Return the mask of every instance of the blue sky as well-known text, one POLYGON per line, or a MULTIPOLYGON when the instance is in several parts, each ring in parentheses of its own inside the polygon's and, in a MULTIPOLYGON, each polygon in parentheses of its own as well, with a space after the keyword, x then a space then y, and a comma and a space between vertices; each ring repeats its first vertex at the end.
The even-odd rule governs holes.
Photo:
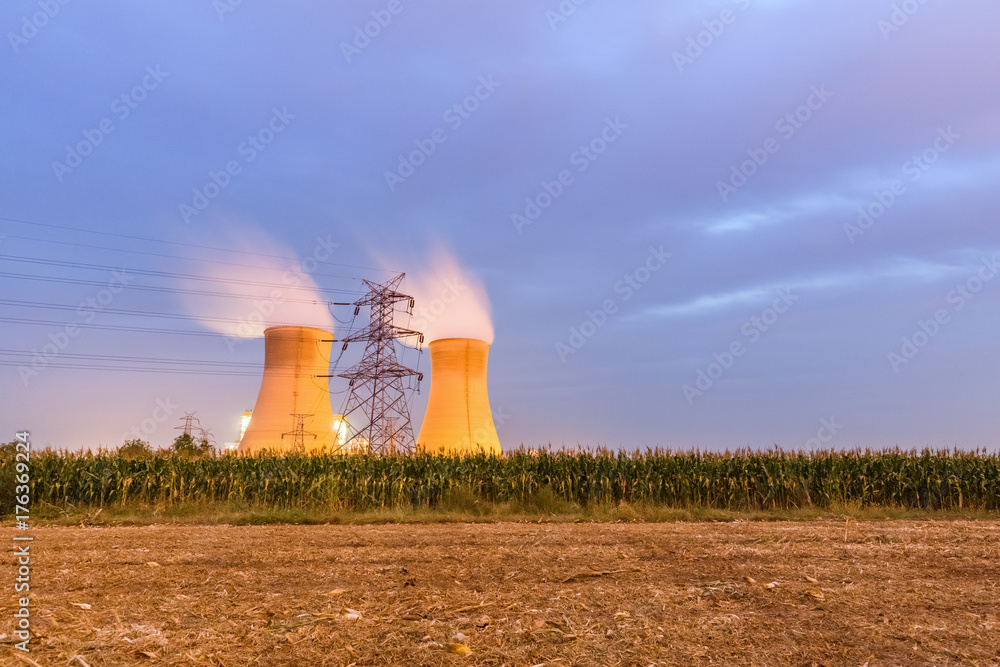
MULTIPOLYGON (((420 279, 439 248, 447 248, 488 293, 495 331, 489 389, 503 444, 724 449, 743 447, 995 447, 997 427, 1000 226, 1000 55, 994 35, 1000 12, 996 2, 728 0, 689 3, 573 1, 235 3, 231 0, 85 4, 11 0, 0 9, 2 91, 0 368, 6 386, 0 421, 8 431, 29 427, 38 442, 66 448, 116 444, 136 426, 156 445, 168 444, 184 411, 195 411, 220 442, 235 439, 239 414, 254 404, 264 349, 260 338, 232 344, 193 317, 191 290, 218 288, 185 275, 271 281, 290 256, 313 260, 309 277, 329 302, 353 299, 363 279, 387 279, 389 267, 420 279), (149 367, 153 359, 212 361, 198 375, 67 368, 75 364, 149 367), (243 368, 247 375, 213 375, 211 368, 243 368)), ((207 296, 210 312, 247 312, 246 303, 207 296)), ((413 403, 415 427, 422 415, 426 389, 413 403)), ((428 359, 407 351, 404 361, 429 368, 428 359)))

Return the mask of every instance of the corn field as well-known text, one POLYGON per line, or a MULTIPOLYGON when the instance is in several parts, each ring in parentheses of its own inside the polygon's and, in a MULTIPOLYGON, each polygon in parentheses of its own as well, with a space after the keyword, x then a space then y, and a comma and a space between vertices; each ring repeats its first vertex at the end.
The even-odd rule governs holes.
MULTIPOLYGON (((456 490, 488 502, 527 502, 541 491, 582 506, 597 504, 650 504, 676 508, 761 509, 827 507, 838 504, 934 509, 1000 509, 1000 457, 997 453, 945 451, 821 451, 809 453, 780 451, 721 453, 647 451, 643 453, 583 452, 517 451, 497 458, 483 455, 452 457, 421 455, 406 457, 342 456, 230 456, 194 458, 164 453, 132 459, 111 453, 38 452, 31 460, 32 502, 64 508, 227 502, 256 506, 359 509, 435 507, 456 490)), ((12 476, 12 463, 4 460, 0 477, 12 476)))

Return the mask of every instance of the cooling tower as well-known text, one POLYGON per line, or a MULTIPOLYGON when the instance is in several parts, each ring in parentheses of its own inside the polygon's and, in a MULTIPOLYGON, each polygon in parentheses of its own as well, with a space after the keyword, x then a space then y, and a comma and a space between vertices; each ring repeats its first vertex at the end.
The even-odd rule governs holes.
POLYGON ((325 330, 308 327, 280 326, 265 329, 265 365, 260 391, 245 433, 239 445, 239 453, 252 453, 264 450, 287 451, 328 451, 336 446, 338 435, 331 409, 328 384, 329 360, 333 335, 325 330))
POLYGON ((426 411, 416 444, 418 450, 436 454, 452 454, 482 452, 499 455, 501 450, 489 403, 487 388, 487 368, 489 344, 477 339, 449 338, 433 341, 429 344, 431 360, 431 383, 426 411))

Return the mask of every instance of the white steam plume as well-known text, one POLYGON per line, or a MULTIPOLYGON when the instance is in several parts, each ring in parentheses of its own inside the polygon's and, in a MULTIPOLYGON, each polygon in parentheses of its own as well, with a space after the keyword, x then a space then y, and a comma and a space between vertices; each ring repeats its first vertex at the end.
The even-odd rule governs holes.
POLYGON ((255 254, 251 256, 223 252, 212 258, 228 263, 212 264, 207 269, 199 267, 198 274, 213 279, 206 281, 182 278, 183 289, 219 293, 225 296, 183 295, 186 309, 206 327, 234 338, 260 338, 267 327, 280 325, 311 326, 332 332, 334 322, 325 298, 309 273, 305 271, 301 262, 291 258, 296 254, 262 232, 249 228, 242 228, 238 232, 231 229, 212 245, 255 254))
MULTIPOLYGON (((413 318, 408 321, 398 320, 396 324, 423 332, 427 341, 449 338, 470 338, 483 340, 492 345, 494 334, 489 298, 484 285, 474 273, 462 266, 451 251, 439 246, 422 265, 409 265, 401 291, 414 296, 413 318)), ((393 262, 394 266, 401 266, 400 262, 393 262)))

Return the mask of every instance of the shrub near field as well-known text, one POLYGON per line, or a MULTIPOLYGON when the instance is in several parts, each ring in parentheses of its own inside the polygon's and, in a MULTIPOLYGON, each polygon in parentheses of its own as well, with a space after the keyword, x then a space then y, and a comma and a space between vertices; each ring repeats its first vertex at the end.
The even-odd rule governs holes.
MULTIPOLYGON (((516 451, 500 457, 481 455, 450 457, 423 455, 396 457, 318 455, 193 457, 161 452, 140 458, 109 453, 40 452, 31 458, 32 501, 61 508, 146 506, 167 507, 193 503, 227 503, 284 508, 331 508, 354 510, 397 508, 435 508, 458 497, 486 503, 531 503, 540 497, 587 506, 627 503, 679 508, 710 508, 732 510, 822 508, 847 504, 871 507, 996 510, 1000 505, 1000 456, 984 452, 828 451, 789 453, 780 451, 717 453, 647 451, 643 453, 553 451, 516 451)), ((11 472, 10 463, 3 461, 0 489, 11 472)))

